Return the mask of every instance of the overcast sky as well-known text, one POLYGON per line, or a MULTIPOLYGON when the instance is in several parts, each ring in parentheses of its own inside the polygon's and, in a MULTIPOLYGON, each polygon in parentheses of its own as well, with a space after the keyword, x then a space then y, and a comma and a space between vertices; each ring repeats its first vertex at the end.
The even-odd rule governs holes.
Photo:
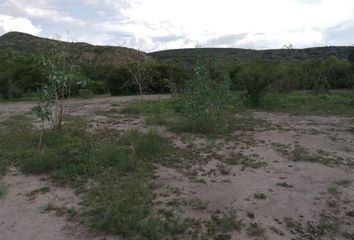
POLYGON ((235 47, 261 49, 280 48, 286 44, 291 44, 296 48, 332 45, 354 45, 354 0, 0 0, 0 35, 10 31, 19 31, 45 37, 52 37, 59 33, 63 40, 86 42, 101 45, 120 45, 137 48, 146 51, 151 51, 178 48, 194 47, 198 44, 204 47, 235 47))

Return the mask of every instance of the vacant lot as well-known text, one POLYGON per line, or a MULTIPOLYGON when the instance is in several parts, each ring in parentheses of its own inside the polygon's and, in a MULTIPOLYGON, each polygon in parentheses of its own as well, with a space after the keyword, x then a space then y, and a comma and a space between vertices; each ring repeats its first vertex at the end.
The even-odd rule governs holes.
MULTIPOLYGON (((231 130, 224 134, 204 135, 174 131, 164 125, 157 125, 152 116, 144 111, 135 111, 125 107, 140 101, 140 97, 109 97, 83 100, 72 100, 66 103, 66 125, 72 128, 83 128, 90 136, 82 140, 79 135, 71 135, 83 142, 79 149, 87 142, 93 143, 86 149, 98 149, 84 159, 78 158, 68 159, 64 167, 65 156, 80 156, 64 149, 60 154, 67 154, 53 166, 46 162, 57 158, 58 151, 39 159, 38 165, 28 157, 31 146, 23 154, 4 153, 13 146, 2 143, 0 158, 3 175, 0 186, 0 240, 37 239, 122 239, 114 235, 140 239, 201 239, 354 239, 354 123, 351 117, 333 116, 294 115, 285 113, 245 111, 233 114, 231 130), (119 146, 120 152, 110 153, 101 168, 100 162, 84 162, 96 154, 104 155, 108 150, 103 147, 109 142, 110 146, 119 146), (76 161, 82 161, 93 169, 84 168, 79 164, 69 165, 76 161), (116 177, 116 183, 104 176, 116 177), (134 163, 123 160, 132 157, 134 163)), ((35 129, 38 124, 29 114, 32 103, 0 103, 1 140, 11 142, 11 136, 17 137, 28 128, 35 129), (12 129, 10 133, 5 130, 12 129)), ((167 99, 165 95, 145 96, 145 101, 167 99)), ((58 140, 47 142, 48 149, 58 140)), ((60 141, 64 142, 71 141, 71 137, 60 141)), ((16 149, 27 149, 24 145, 16 149)), ((30 142, 37 139, 35 134, 30 142)))

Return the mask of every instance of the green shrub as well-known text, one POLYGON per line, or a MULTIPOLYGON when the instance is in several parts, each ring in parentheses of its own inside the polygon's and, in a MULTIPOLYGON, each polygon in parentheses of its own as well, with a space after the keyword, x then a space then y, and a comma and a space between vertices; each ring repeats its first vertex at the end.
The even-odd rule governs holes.
POLYGON ((218 68, 218 74, 212 73, 218 77, 212 78, 211 75, 206 66, 198 63, 194 68, 194 74, 186 83, 185 91, 178 99, 177 105, 178 105, 176 110, 184 117, 185 121, 183 125, 185 125, 184 129, 189 131, 198 133, 203 132, 217 133, 225 129, 226 124, 225 120, 225 116, 229 109, 228 107, 232 98, 229 93, 230 87, 230 79, 228 74, 222 67, 218 68))
POLYGON ((166 144, 166 139, 164 138, 154 130, 150 130, 148 133, 143 135, 138 138, 135 144, 134 149, 138 157, 150 159, 156 159, 162 157, 167 152, 169 147, 167 143, 166 144))
POLYGON ((272 62, 260 59, 254 59, 243 62, 240 68, 237 73, 233 75, 234 77, 234 81, 239 88, 247 92, 247 97, 251 105, 256 106, 260 103, 260 99, 266 92, 274 79, 272 62))
POLYGON ((128 94, 137 93, 138 91, 136 87, 131 84, 131 81, 132 77, 128 70, 126 68, 122 67, 113 67, 108 74, 107 79, 107 86, 109 91, 111 95, 116 96, 114 95, 128 94))
POLYGON ((91 97, 93 94, 89 89, 80 89, 79 92, 79 96, 83 98, 87 98, 86 99, 91 97))

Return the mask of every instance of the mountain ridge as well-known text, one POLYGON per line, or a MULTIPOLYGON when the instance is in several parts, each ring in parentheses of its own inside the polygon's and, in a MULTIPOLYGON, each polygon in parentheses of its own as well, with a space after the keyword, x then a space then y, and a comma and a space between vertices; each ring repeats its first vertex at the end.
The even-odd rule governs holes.
MULTIPOLYGON (((69 50, 74 60, 80 63, 85 63, 118 65, 137 58, 135 57, 140 57, 144 59, 150 58, 158 60, 182 64, 194 64, 196 57, 196 48, 173 49, 157 51, 148 53, 131 48, 115 46, 106 46, 94 45, 83 42, 68 42, 39 37, 25 33, 17 32, 8 32, 0 37, 0 50, 5 49, 11 49, 16 51, 20 51, 24 53, 30 53, 47 49, 57 43, 65 45, 69 50)), ((251 58, 262 58, 282 61, 283 60, 305 59, 312 58, 326 58, 333 56, 340 58, 347 58, 350 50, 351 46, 325 46, 323 47, 317 47, 297 49, 270 49, 262 50, 235 48, 199 48, 198 50, 205 59, 223 60, 228 59, 232 61, 238 61, 251 58)))

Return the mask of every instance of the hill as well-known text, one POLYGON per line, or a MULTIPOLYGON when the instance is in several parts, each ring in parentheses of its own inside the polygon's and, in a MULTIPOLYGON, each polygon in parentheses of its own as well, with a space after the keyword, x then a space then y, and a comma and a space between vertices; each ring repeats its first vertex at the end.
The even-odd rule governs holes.
MULTIPOLYGON (((223 60, 228 59, 232 61, 237 61, 252 58, 260 58, 278 60, 280 61, 285 60, 301 59, 318 58, 327 58, 331 56, 335 56, 340 59, 347 58, 349 54, 350 47, 315 47, 317 48, 295 49, 285 49, 263 50, 257 50, 233 48, 202 48, 198 50, 204 59, 210 59, 223 60)), ((150 53, 149 52, 149 56, 160 60, 167 61, 184 64, 190 64, 194 63, 196 54, 196 49, 176 49, 172 50, 159 51, 150 53)))
MULTIPOLYGON (((117 65, 140 57, 145 59, 151 57, 158 60, 189 65, 195 63, 195 49, 177 49, 160 51, 147 53, 130 48, 110 46, 97 46, 81 42, 67 42, 38 37, 28 34, 17 32, 10 32, 0 36, 0 50, 12 50, 27 54, 38 52, 49 48, 55 44, 63 44, 68 51, 78 63, 87 63, 103 65, 117 65)), ((347 58, 351 47, 315 47, 317 48, 295 49, 286 49, 258 50, 234 48, 201 48, 199 50, 204 59, 212 59, 237 61, 252 58, 261 58, 277 60, 307 59, 310 58, 327 58, 331 56, 335 56, 339 58, 347 58)))
POLYGON ((85 43, 76 43, 60 41, 38 37, 28 34, 17 32, 10 32, 1 36, 0 37, 0 51, 10 50, 17 51, 23 54, 29 54, 44 51, 52 46, 56 44, 61 44, 66 48, 73 59, 78 63, 86 63, 108 65, 116 65, 135 59, 136 57, 147 58, 149 57, 143 52, 129 48, 109 46, 97 46, 85 43))

